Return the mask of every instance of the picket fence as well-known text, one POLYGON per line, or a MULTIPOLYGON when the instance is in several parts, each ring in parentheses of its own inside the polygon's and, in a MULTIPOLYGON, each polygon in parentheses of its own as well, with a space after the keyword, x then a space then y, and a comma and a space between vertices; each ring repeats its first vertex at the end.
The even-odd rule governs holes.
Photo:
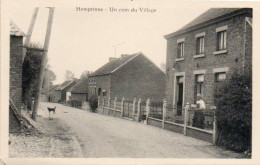
POLYGON ((184 108, 184 120, 183 124, 167 120, 166 115, 169 114, 169 110, 166 100, 162 100, 162 104, 151 102, 148 98, 145 102, 140 99, 135 99, 132 101, 126 100, 123 98, 119 101, 116 96, 114 99, 108 98, 104 98, 98 97, 98 105, 97 112, 101 114, 135 121, 139 122, 143 122, 148 125, 151 125, 179 133, 202 140, 210 142, 216 144, 216 135, 217 128, 216 126, 215 107, 205 111, 204 113, 208 118, 212 118, 212 129, 209 130, 195 127, 192 125, 192 121, 194 114, 198 109, 191 107, 187 102, 184 108))

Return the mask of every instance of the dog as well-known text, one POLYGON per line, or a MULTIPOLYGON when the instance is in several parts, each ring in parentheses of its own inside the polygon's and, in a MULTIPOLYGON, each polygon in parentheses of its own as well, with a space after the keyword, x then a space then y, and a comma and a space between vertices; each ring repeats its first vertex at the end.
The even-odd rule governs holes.
POLYGON ((54 115, 55 114, 56 106, 53 108, 47 107, 47 108, 49 112, 49 117, 50 119, 50 114, 52 111, 54 115))

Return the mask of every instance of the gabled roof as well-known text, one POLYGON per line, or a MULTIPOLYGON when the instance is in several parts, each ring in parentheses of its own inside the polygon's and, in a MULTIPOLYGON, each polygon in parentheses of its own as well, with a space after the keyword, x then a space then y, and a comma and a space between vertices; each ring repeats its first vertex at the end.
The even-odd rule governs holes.
POLYGON ((59 84, 55 85, 53 85, 49 90, 50 93, 51 91, 57 89, 55 88, 59 88, 59 84))
POLYGON ((124 56, 117 59, 111 61, 107 63, 100 68, 98 69, 90 75, 90 77, 95 76, 105 75, 113 73, 114 71, 126 64, 134 58, 141 54, 141 52, 138 52, 140 53, 136 53, 131 55, 124 56))
POLYGON ((252 9, 248 8, 211 8, 199 16, 189 23, 187 24, 179 30, 173 33, 171 33, 165 36, 165 38, 167 38, 181 34, 197 28, 205 24, 211 23, 217 20, 224 18, 233 14, 238 14, 246 12, 251 12, 252 14, 252 9))
POLYGON ((83 78, 85 79, 82 79, 69 89, 68 92, 75 93, 88 93, 88 78, 83 78))
POLYGON ((10 23, 10 35, 17 36, 21 36, 25 37, 27 35, 14 23, 15 22, 11 20, 10 23))
POLYGON ((62 90, 75 81, 73 80, 68 80, 64 82, 60 85, 58 85, 60 86, 54 89, 55 90, 62 90))

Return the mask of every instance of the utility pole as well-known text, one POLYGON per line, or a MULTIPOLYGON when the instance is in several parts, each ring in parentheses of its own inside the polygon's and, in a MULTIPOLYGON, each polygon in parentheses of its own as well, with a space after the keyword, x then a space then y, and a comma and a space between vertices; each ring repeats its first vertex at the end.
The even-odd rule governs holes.
POLYGON ((33 111, 32 116, 33 120, 35 120, 36 122, 38 108, 39 102, 39 98, 41 93, 41 89, 43 81, 44 74, 46 62, 47 57, 47 53, 49 45, 50 38, 51 34, 52 24, 53 23, 54 7, 50 8, 49 9, 49 15, 48 20, 46 33, 45 37, 44 48, 45 51, 43 52, 41 64, 40 75, 39 82, 38 80, 36 95, 34 103, 33 111))
MULTIPOLYGON (((25 43, 24 44, 25 46, 29 46, 30 41, 34 26, 37 16, 39 8, 40 7, 36 7, 34 10, 34 11, 31 21, 28 31, 26 35, 25 43)), ((26 53, 26 48, 24 48, 22 62, 24 62, 24 60, 26 53)))

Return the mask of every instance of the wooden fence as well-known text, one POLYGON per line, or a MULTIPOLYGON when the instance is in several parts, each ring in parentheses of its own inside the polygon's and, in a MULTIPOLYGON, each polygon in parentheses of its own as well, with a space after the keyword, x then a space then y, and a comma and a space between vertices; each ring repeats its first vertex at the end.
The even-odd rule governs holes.
POLYGON ((123 118, 139 122, 144 121, 144 123, 179 133, 199 139, 210 142, 215 144, 216 140, 216 120, 214 112, 215 112, 215 108, 209 109, 211 110, 206 110, 202 111, 198 109, 190 107, 189 103, 187 103, 184 109, 184 123, 178 123, 171 121, 167 121, 166 115, 167 113, 167 103, 165 100, 162 102, 154 102, 149 100, 143 101, 134 99, 133 101, 123 99, 119 100, 115 97, 114 99, 108 98, 102 98, 98 97, 98 111, 96 112, 106 115, 116 117, 123 118), (202 113, 203 115, 206 127, 201 128, 197 127, 194 123, 194 116, 196 116, 196 113, 202 113))

